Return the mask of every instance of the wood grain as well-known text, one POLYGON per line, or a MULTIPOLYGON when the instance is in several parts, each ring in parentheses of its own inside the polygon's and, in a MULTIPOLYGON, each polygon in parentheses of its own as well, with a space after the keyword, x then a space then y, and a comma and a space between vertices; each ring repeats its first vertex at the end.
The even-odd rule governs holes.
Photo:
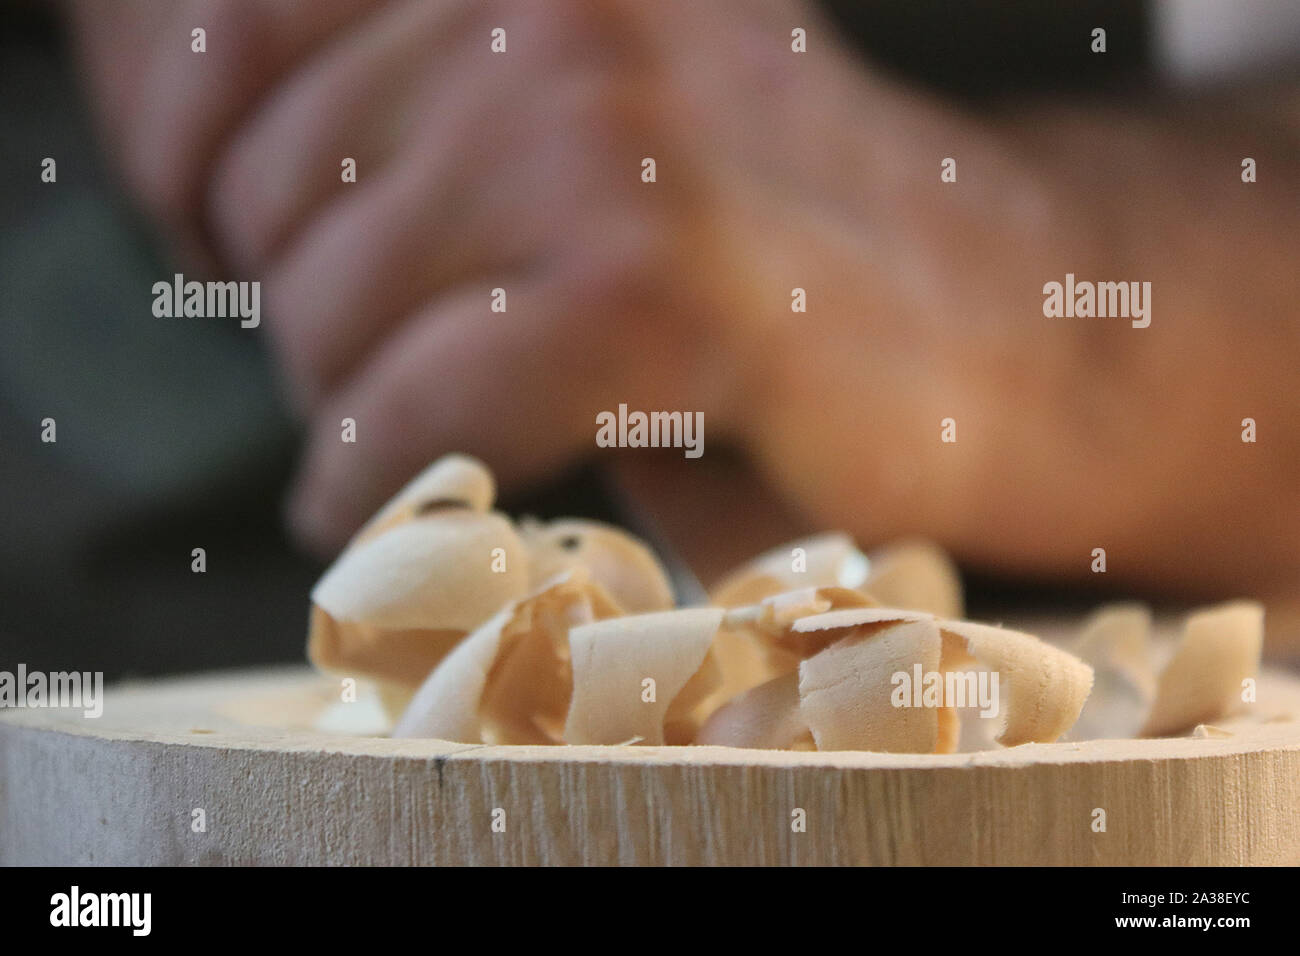
POLYGON ((338 684, 300 668, 169 680, 109 688, 103 718, 87 720, 77 710, 0 711, 0 864, 1300 864, 1300 680, 1283 673, 1263 675, 1259 702, 1269 720, 1225 722, 1233 736, 1024 746, 991 752, 947 755, 770 752, 709 747, 487 747, 428 741, 322 735, 310 728, 321 707, 338 696, 338 684), (190 828, 194 808, 206 811, 206 833, 190 828), (1094 807, 1106 810, 1106 832, 1092 831, 1094 807), (795 807, 806 812, 806 832, 791 830, 795 807), (492 832, 493 810, 505 810, 505 833, 492 832))

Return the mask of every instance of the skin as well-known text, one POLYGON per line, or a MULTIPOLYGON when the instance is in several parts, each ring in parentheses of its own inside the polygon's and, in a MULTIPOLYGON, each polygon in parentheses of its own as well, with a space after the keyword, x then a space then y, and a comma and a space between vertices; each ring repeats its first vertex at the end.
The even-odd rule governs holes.
MULTIPOLYGON (((266 332, 310 435, 288 514, 302 541, 329 554, 411 475, 439 453, 460 449, 488 460, 508 490, 593 453, 596 411, 618 408, 703 410, 708 448, 732 446, 744 462, 730 510, 781 514, 780 529, 842 527, 868 544, 911 532, 934 537, 967 563, 1022 577, 1089 580, 1092 548, 1106 547, 1111 583, 1200 593, 1294 593, 1300 569, 1300 322, 1300 205, 1295 86, 1126 109, 1017 103, 975 116, 882 77, 843 50, 813 8, 787 0, 639 3, 622 0, 408 0, 382 5, 360 0, 208 0, 173 5, 83 0, 67 11, 101 124, 132 188, 197 271, 262 280, 266 332), (1043 317, 1043 282, 1079 279, 1152 282, 1152 323, 1043 317), (365 440, 352 446, 338 440, 340 419, 354 417, 365 440), (809 28, 809 54, 789 52, 791 26, 809 28), (208 54, 188 51, 192 26, 207 26, 208 54), (489 53, 490 29, 507 28, 509 53, 489 53), (339 182, 340 157, 357 158, 358 183, 339 182), (1260 182, 1240 183, 1241 157, 1258 160, 1260 182), (958 183, 940 183, 940 159, 958 159, 958 183), (489 291, 506 288, 509 313, 489 312, 489 291), (808 313, 791 313, 790 289, 808 290, 808 313), (1258 444, 1240 442, 1242 418, 1259 422, 1258 444), (640 182, 641 157, 656 158, 658 182, 640 182), (957 420, 957 444, 939 442, 944 417, 957 420)), ((675 484, 669 510, 702 516, 678 531, 700 539, 717 496, 716 465, 623 454, 623 483, 653 498, 658 475, 675 484)), ((736 552, 773 542, 752 521, 731 526, 736 552)))

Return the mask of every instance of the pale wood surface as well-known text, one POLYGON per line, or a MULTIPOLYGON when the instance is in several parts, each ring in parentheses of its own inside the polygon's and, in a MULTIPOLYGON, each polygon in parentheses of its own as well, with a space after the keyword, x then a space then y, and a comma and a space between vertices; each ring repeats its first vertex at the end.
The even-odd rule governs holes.
POLYGON ((496 747, 323 734, 310 729, 323 707, 338 698, 338 683, 297 668, 149 682, 110 688, 103 718, 86 720, 75 710, 0 711, 0 863, 9 864, 633 864, 1300 864, 1300 679, 1272 672, 1260 679, 1260 722, 1223 722, 1233 736, 1041 745, 956 755, 769 752, 720 748, 496 747), (206 810, 207 833, 191 832, 191 811, 206 810), (791 832, 792 809, 806 811, 806 833, 791 832), (1092 832, 1093 809, 1106 809, 1107 832, 1092 832), (506 833, 491 832, 493 809, 505 809, 506 833))

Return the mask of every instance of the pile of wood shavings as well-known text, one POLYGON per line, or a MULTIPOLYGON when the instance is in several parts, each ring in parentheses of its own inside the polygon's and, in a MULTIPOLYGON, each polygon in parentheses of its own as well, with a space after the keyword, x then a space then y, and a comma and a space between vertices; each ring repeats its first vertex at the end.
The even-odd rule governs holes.
POLYGON ((676 609, 665 569, 646 545, 620 529, 590 521, 518 522, 493 510, 495 483, 482 463, 457 454, 438 460, 410 483, 363 528, 313 589, 309 657, 321 670, 375 681, 398 736, 493 744, 717 745, 786 749, 937 753, 1067 739, 1183 733, 1234 711, 1259 662, 1264 615, 1256 602, 1234 602, 1191 614, 1166 664, 1156 667, 1148 611, 1126 604, 1098 611, 1068 649, 1010 629, 963 621, 961 585, 952 561, 934 545, 911 541, 864 556, 845 534, 822 535, 775 549, 725 577, 705 607, 676 609), (993 702, 951 698, 952 689, 994 688, 993 702), (933 694, 909 686, 914 674, 933 694))

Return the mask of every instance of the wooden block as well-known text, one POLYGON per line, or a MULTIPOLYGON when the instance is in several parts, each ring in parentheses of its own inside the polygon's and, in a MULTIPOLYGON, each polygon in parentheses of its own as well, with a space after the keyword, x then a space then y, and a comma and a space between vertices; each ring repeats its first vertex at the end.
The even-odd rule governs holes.
POLYGON ((1260 677, 1259 701, 1273 720, 1223 722, 1232 736, 1040 745, 949 755, 777 752, 705 747, 498 747, 322 734, 311 729, 323 707, 338 699, 339 682, 297 668, 137 683, 108 689, 103 717, 94 721, 68 710, 0 711, 0 864, 1195 864, 1300 864, 1300 679, 1276 671, 1260 677), (1093 831, 1096 809, 1105 810, 1106 832, 1093 831), (205 832, 194 832, 197 809, 204 810, 205 832))

